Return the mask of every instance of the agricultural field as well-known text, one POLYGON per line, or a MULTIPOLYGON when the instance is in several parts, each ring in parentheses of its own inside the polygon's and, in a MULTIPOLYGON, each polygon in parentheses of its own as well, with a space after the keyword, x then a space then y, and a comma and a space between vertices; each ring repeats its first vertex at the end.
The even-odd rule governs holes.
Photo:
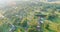
POLYGON ((1 8, 0 6, 0 32, 60 32, 60 3, 47 3, 41 2, 37 1, 39 2, 35 1, 16 1, 12 2, 10 4, 10 2, 4 5, 2 4, 0 4, 1 8))

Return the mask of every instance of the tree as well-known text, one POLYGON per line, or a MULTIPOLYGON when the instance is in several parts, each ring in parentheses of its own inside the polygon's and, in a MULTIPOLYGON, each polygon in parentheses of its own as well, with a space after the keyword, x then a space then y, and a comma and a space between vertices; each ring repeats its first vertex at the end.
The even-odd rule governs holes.
POLYGON ((27 19, 23 19, 21 22, 21 26, 23 27, 27 27, 27 22, 28 20, 27 19))
POLYGON ((36 28, 28 28, 28 32, 38 32, 36 28))

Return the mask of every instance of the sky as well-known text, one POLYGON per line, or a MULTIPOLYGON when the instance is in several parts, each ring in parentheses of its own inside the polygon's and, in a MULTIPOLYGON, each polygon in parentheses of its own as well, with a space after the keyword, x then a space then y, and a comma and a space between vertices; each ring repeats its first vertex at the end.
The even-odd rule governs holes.
MULTIPOLYGON (((15 4, 16 4, 15 1, 40 1, 38 0, 0 0, 0 6, 8 4, 8 5, 12 4, 10 5, 15 4)), ((57 0, 57 1, 58 1, 59 0, 57 0)))

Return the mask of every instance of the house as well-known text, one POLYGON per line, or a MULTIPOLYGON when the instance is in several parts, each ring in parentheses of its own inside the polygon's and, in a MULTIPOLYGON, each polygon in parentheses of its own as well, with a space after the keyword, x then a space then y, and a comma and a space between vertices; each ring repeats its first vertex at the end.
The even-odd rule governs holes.
POLYGON ((4 18, 4 17, 0 12, 0 18, 4 18))

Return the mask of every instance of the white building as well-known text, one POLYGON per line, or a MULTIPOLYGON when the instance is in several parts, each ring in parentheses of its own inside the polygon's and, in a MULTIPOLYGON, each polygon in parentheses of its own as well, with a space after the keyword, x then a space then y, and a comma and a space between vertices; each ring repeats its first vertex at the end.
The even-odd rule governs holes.
POLYGON ((4 17, 0 12, 0 18, 4 18, 4 17))

